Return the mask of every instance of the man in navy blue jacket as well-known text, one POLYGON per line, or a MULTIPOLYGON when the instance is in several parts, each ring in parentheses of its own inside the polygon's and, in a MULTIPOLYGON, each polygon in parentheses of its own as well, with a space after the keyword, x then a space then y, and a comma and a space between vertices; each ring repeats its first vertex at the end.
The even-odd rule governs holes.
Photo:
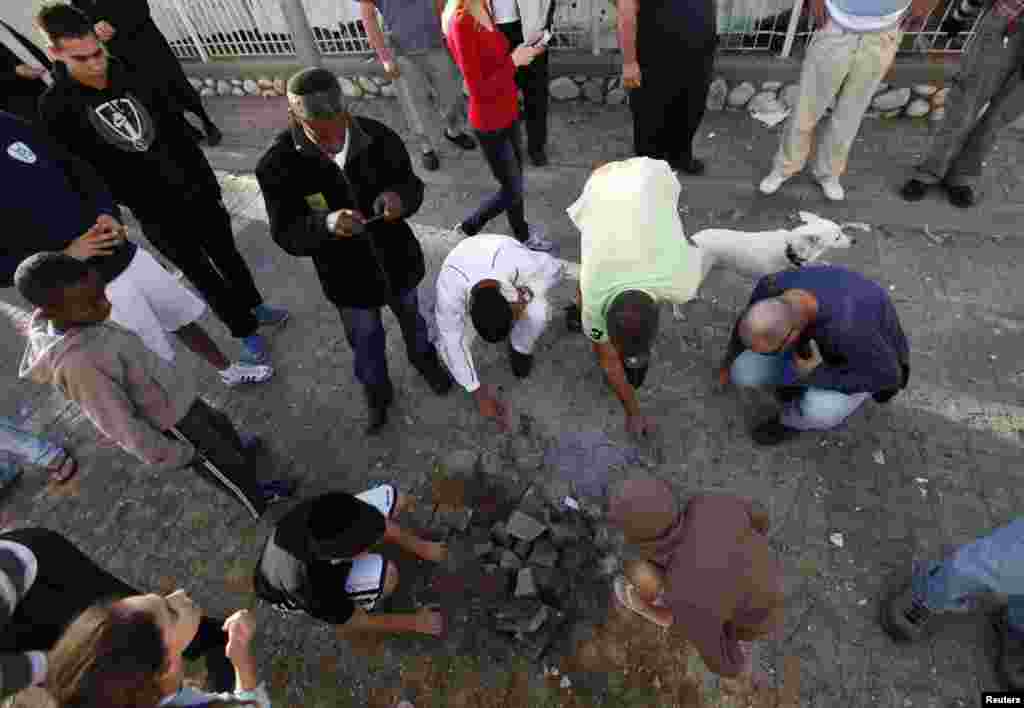
POLYGON ((870 397, 881 403, 889 400, 906 386, 909 376, 909 347, 896 311, 885 289, 862 275, 842 268, 822 264, 762 277, 753 293, 748 307, 739 320, 719 375, 723 384, 731 379, 740 387, 774 387, 783 407, 779 417, 758 424, 752 436, 760 444, 777 444, 804 430, 826 430, 840 425, 870 397))
POLYGON ((106 294, 113 304, 112 320, 139 335, 151 350, 170 361, 175 354, 167 333, 175 333, 185 345, 220 371, 225 384, 269 379, 268 367, 232 364, 197 321, 205 312, 206 304, 163 269, 149 253, 127 240, 119 209, 99 174, 87 163, 69 153, 31 125, 12 114, 0 111, 0 182, 6 186, 0 193, 0 217, 5 228, 0 248, 0 286, 10 287, 19 262, 41 251, 61 251, 94 267, 106 283, 106 294))

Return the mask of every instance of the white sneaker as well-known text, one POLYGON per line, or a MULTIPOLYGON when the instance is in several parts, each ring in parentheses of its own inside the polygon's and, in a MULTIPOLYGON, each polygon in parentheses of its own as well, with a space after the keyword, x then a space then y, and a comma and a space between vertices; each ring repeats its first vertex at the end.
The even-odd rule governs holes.
POLYGON ((827 199, 834 201, 843 201, 845 197, 845 192, 837 177, 829 177, 818 181, 827 199))
POLYGON ((219 372, 221 379, 226 385, 231 386, 242 384, 252 384, 265 382, 273 376, 274 372, 273 367, 266 365, 251 364, 240 362, 233 362, 228 368, 219 372))
POLYGON ((529 225, 529 238, 523 244, 530 250, 545 252, 552 250, 554 246, 553 242, 545 238, 543 227, 538 225, 529 225))
POLYGON ((774 170, 762 180, 758 188, 762 194, 769 195, 774 194, 789 178, 774 170))

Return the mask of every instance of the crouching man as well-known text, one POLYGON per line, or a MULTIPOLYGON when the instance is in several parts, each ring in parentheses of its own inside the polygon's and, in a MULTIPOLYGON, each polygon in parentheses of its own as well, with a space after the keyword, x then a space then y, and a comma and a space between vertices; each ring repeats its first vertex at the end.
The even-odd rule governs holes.
POLYGON ((267 540, 255 573, 254 585, 257 596, 280 610, 304 612, 322 621, 341 626, 347 632, 412 633, 440 635, 444 630, 443 616, 438 612, 425 608, 413 613, 372 613, 379 601, 393 593, 399 582, 397 566, 382 555, 367 552, 380 542, 394 543, 423 560, 442 562, 448 557, 445 543, 425 541, 399 527, 393 519, 410 505, 411 500, 392 485, 382 485, 357 495, 339 492, 328 493, 303 502, 283 517, 267 540))
POLYGON ((754 291, 748 308, 738 320, 718 377, 723 384, 731 380, 741 387, 772 387, 783 408, 777 417, 758 423, 753 432, 754 441, 765 446, 780 443, 801 431, 830 429, 840 425, 872 396, 879 403, 887 402, 906 386, 909 378, 909 346, 893 303, 883 287, 857 273, 839 267, 819 265, 762 277, 754 291))
POLYGON ((669 627, 692 643, 711 671, 728 678, 750 673, 756 681, 765 678, 752 672, 748 642, 764 637, 782 625, 784 601, 780 568, 768 542, 769 517, 765 509, 745 498, 721 494, 701 494, 680 505, 668 484, 652 477, 635 477, 611 486, 608 502, 608 519, 624 533, 626 541, 640 558, 626 564, 626 574, 614 580, 615 597, 621 605, 662 627, 669 627))

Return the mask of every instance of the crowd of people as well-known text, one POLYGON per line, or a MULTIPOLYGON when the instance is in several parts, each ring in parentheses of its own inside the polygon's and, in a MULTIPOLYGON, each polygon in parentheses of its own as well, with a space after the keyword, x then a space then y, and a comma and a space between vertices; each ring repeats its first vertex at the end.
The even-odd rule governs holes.
MULTIPOLYGON (((15 64, 0 133, 6 148, 0 209, 10 227, 0 255, 0 275, 35 309, 17 322, 28 343, 18 373, 73 400, 102 435, 157 470, 191 469, 235 498, 255 520, 295 493, 296 481, 275 477, 264 445, 200 398, 190 357, 176 356, 173 338, 216 369, 226 385, 263 383, 274 374, 265 330, 283 325, 290 313, 266 304, 235 241, 216 178, 197 142, 221 138, 142 3, 83 2, 46 4, 36 17, 49 54, 35 53, 12 27, 0 29, 15 64), (151 244, 188 279, 196 294, 127 236, 119 205, 130 207, 151 244), (232 362, 198 322, 208 306, 239 342, 242 356, 232 362), (183 113, 197 114, 205 131, 191 127, 183 113)), ((541 228, 525 218, 518 90, 524 92, 528 158, 538 168, 547 164, 546 48, 553 11, 551 0, 361 0, 369 40, 396 87, 426 170, 439 169, 438 139, 481 151, 501 189, 453 229, 460 241, 446 256, 436 282, 437 343, 431 341, 418 294, 426 272, 423 251, 407 220, 423 205, 425 187, 399 134, 381 122, 350 114, 336 76, 320 68, 302 69, 287 82, 288 122, 256 167, 273 239, 289 255, 312 258, 325 296, 338 310, 367 402, 367 435, 384 430, 393 398, 381 311, 389 306, 398 321, 410 363, 439 397, 462 386, 485 418, 507 430, 510 411, 494 386, 481 381, 471 353, 475 338, 507 346, 509 367, 519 380, 531 377, 535 347, 552 318, 551 290, 568 277, 541 228), (504 211, 513 236, 482 233, 504 211), (392 34, 386 41, 376 18, 379 8, 392 34)), ((568 212, 581 235, 581 268, 575 303, 565 309, 565 327, 588 338, 631 434, 646 435, 655 427, 636 397, 651 366, 662 305, 692 300, 706 272, 699 248, 686 240, 678 213, 679 172, 701 173, 691 142, 702 117, 716 42, 713 3, 622 0, 619 9, 624 85, 631 93, 636 157, 597 168, 568 212), (685 57, 686 73, 660 60, 665 51, 685 57)), ((206 617, 186 593, 144 594, 101 570, 62 535, 30 527, 0 534, 0 689, 5 695, 31 684, 44 684, 59 706, 154 707, 271 704, 249 647, 255 626, 246 610, 225 619, 206 617), (183 685, 184 660, 203 657, 208 667, 210 694, 183 685)), ((751 429, 756 444, 777 445, 806 431, 834 429, 870 400, 885 405, 910 383, 910 345, 886 288, 846 268, 811 264, 761 277, 737 322, 716 376, 745 392, 769 391, 776 411, 751 429)), ((756 500, 704 493, 680 500, 666 480, 634 476, 606 491, 607 522, 621 529, 635 556, 611 587, 621 606, 689 638, 712 671, 728 676, 754 672, 747 643, 770 635, 781 626, 785 604, 779 564, 767 541, 771 518, 756 500)), ((258 597, 284 612, 302 612, 346 631, 442 635, 446 618, 430 607, 409 614, 378 612, 378 604, 399 586, 397 566, 371 549, 387 541, 428 562, 446 561, 447 545, 418 537, 396 521, 412 500, 391 483, 356 494, 335 491, 299 502, 276 523, 256 563, 254 586, 258 597)), ((829 200, 843 199, 840 177, 867 104, 893 59, 903 29, 930 13, 930 0, 811 0, 819 28, 805 59, 798 104, 761 191, 772 192, 804 166, 816 124, 833 98, 837 105, 818 142, 815 174, 829 200)), ((1011 689, 1024 691, 1024 525, 1018 520, 913 571, 882 605, 882 626, 901 642, 929 637, 939 614, 971 608, 981 593, 1001 595, 999 672, 1011 689)), ((980 11, 983 57, 967 52, 964 79, 954 84, 932 156, 902 192, 909 199, 942 182, 958 207, 973 204, 972 182, 998 128, 1009 121, 1024 90, 1008 52, 1022 41, 1006 28, 1021 10, 1007 0, 988 5, 962 0, 952 21, 967 22, 980 11), (980 118, 976 109, 988 97, 995 104, 980 118)), ((0 448, 48 471, 55 485, 78 472, 71 453, 2 421, 0 448)), ((21 473, 13 461, 1 469, 6 485, 21 473)))

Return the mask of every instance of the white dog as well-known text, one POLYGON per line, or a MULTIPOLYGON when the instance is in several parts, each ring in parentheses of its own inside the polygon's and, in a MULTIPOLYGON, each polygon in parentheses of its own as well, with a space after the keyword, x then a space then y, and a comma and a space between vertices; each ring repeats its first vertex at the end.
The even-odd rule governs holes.
MULTIPOLYGON (((711 228, 698 231, 690 239, 702 251, 703 279, 715 265, 721 264, 739 273, 754 277, 758 277, 792 268, 796 268, 815 261, 830 248, 848 248, 856 241, 843 231, 848 227, 870 232, 870 225, 859 222, 850 222, 839 224, 811 213, 800 211, 799 216, 803 224, 795 228, 756 232, 711 228)), ((673 314, 676 320, 684 319, 681 306, 674 303, 673 314)))

